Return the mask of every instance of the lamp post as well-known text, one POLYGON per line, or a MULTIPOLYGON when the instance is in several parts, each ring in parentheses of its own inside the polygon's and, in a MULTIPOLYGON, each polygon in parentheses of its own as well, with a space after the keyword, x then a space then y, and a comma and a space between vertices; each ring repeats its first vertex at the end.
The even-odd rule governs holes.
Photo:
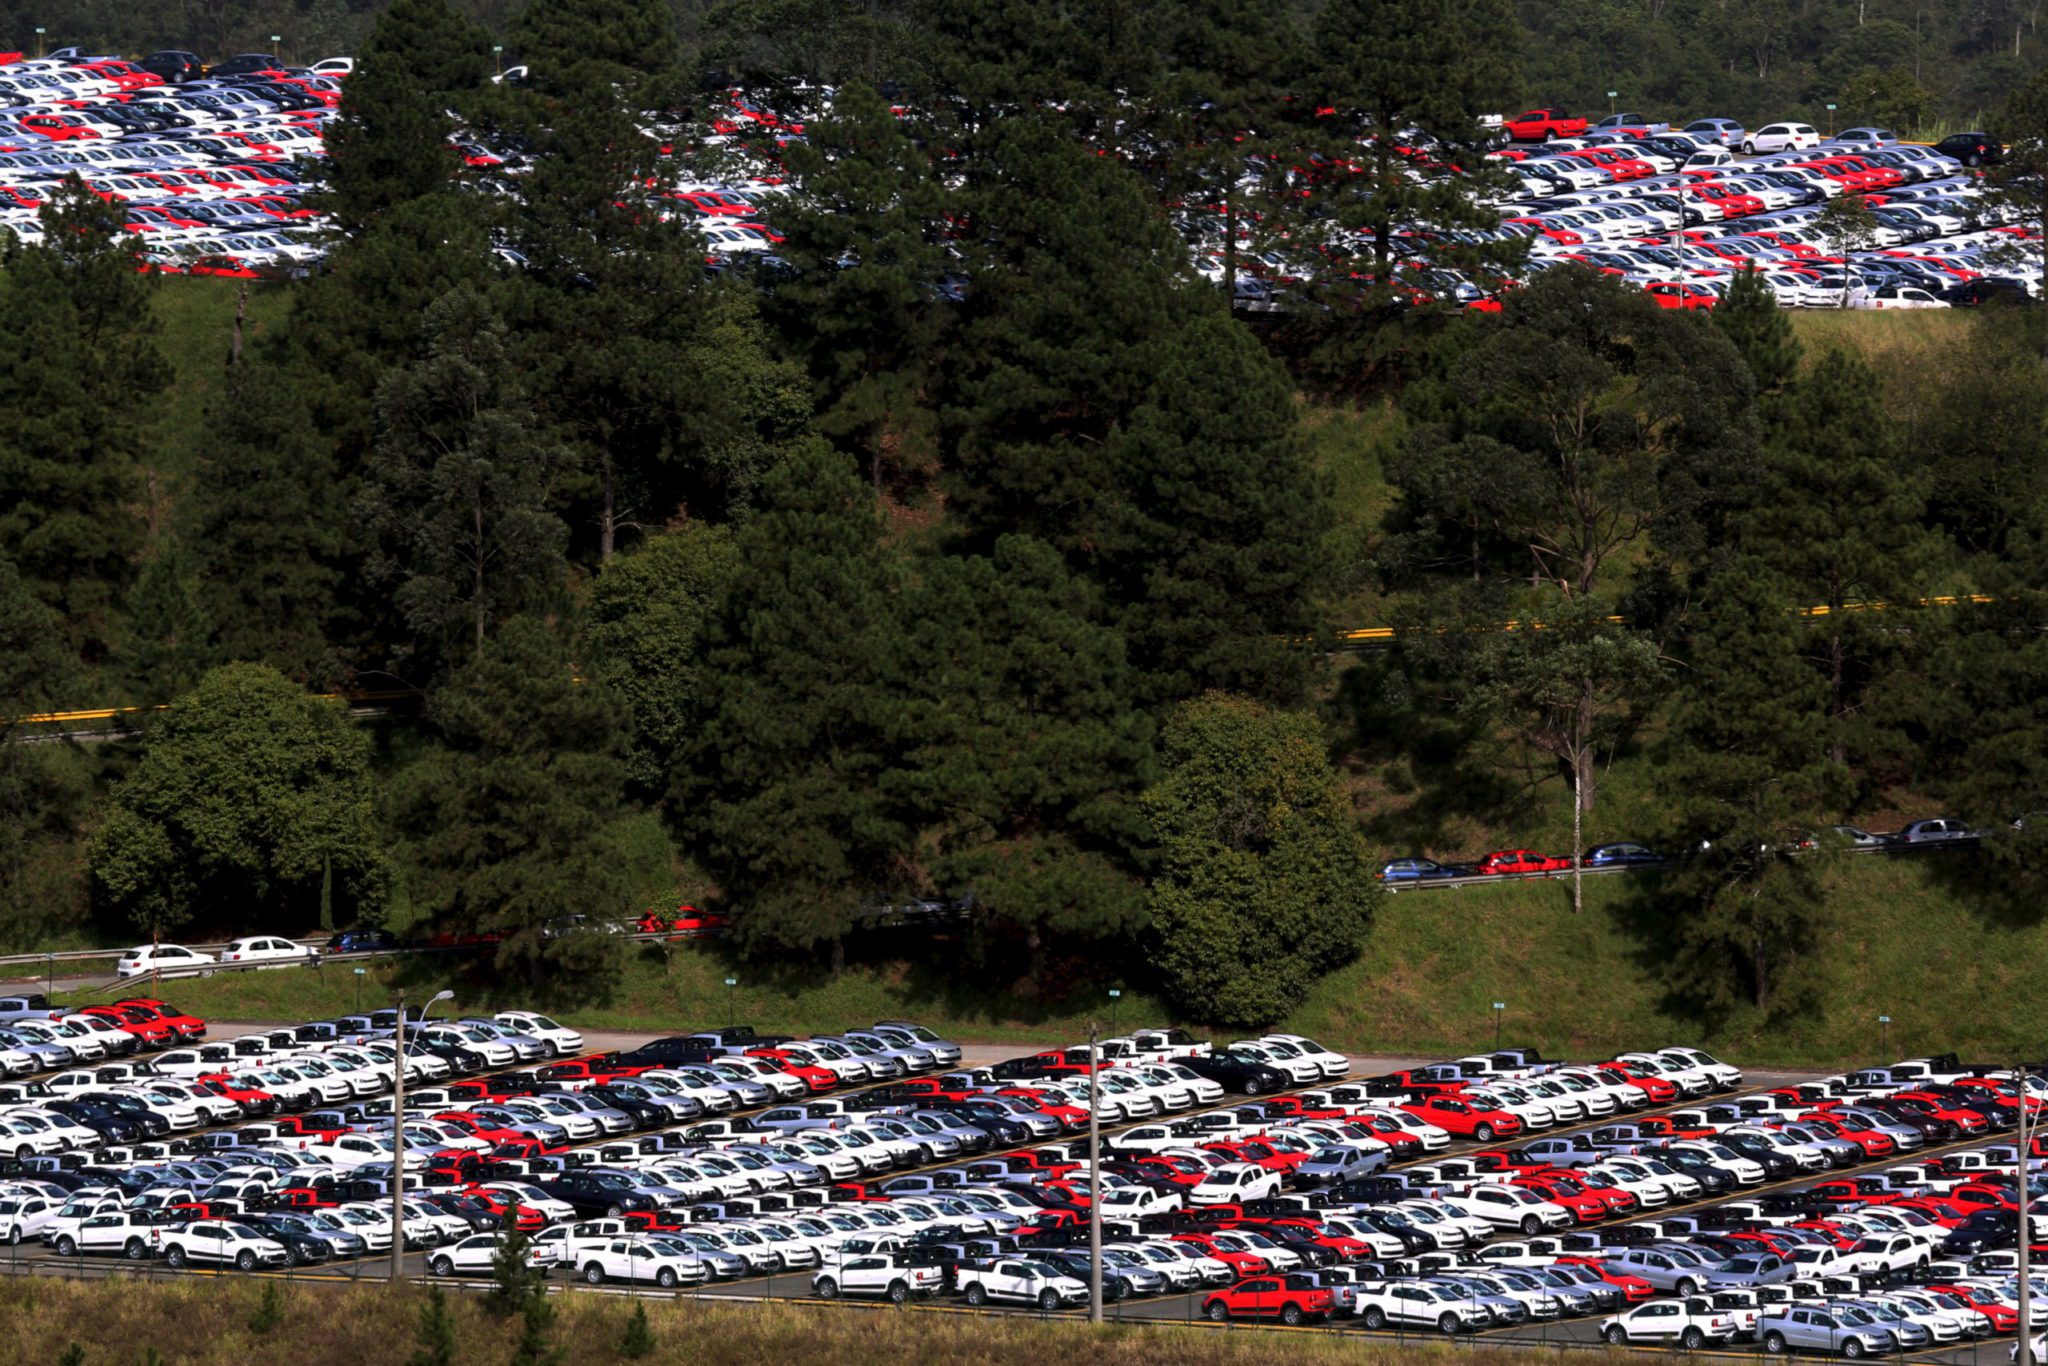
POLYGON ((1122 993, 1120 989, 1109 989, 1108 994, 1112 1008, 1112 1035, 1117 1034, 1117 1022, 1118 1005, 1122 993))
POLYGON ((1610 90, 1605 93, 1610 102, 1610 116, 1618 112, 1615 103, 1618 96, 1618 91, 1610 90))
POLYGON ((1828 112, 1829 118, 1829 136, 1832 140, 1834 133, 1834 114, 1837 108, 1836 103, 1828 103, 1825 107, 1828 112))
POLYGON ((367 969, 359 966, 353 969, 353 974, 356 980, 355 985, 355 1003, 353 1013, 360 1014, 360 1001, 363 979, 366 975, 367 969))
POLYGON ((502 44, 495 44, 492 49, 495 57, 497 72, 497 76, 502 80, 503 72, 503 53, 504 49, 502 44))
MULTIPOLYGON (((398 1049, 394 1063, 394 1106, 392 1204, 392 1241, 389 1280, 395 1284, 404 1279, 403 1203, 405 1142, 405 1063, 410 1047, 403 994, 397 1000, 397 1031, 398 1049)), ((423 1027, 434 1005, 453 998, 452 990, 442 990, 427 1002, 421 1021, 423 1027)))
POLYGON ((1888 1027, 1892 1018, 1887 1014, 1879 1014, 1878 1021, 1881 1028, 1880 1061, 1889 1056, 1888 1041, 1888 1027))
POLYGON ((1494 1015, 1495 1028, 1494 1047, 1497 1052, 1500 1046, 1502 1013, 1505 1008, 1506 1003, 1502 1001, 1492 1001, 1492 1008, 1494 1015))
POLYGON ((38 26, 34 29, 37 39, 37 56, 40 60, 44 55, 45 44, 44 40, 46 29, 42 26, 38 26))
POLYGON ((281 47, 282 41, 281 35, 274 34, 269 36, 273 54, 281 60, 283 56, 281 47))
POLYGON ((1099 1084, 1098 1077, 1100 1064, 1096 1049, 1098 1030, 1091 1020, 1089 1031, 1090 1063, 1088 1090, 1090 1198, 1089 1203, 1089 1321, 1099 1325, 1103 1320, 1103 1302, 1101 1200, 1103 1192, 1100 1167, 1099 1084))
POLYGON ((723 984, 728 988, 728 1029, 736 1026, 736 1013, 734 991, 737 984, 737 979, 733 977, 726 977, 723 984))
POLYGON ((2017 1181, 2018 1321, 2018 1341, 2024 1349, 2032 1340, 2030 1273, 2030 1247, 2031 1237, 2029 1213, 2031 1198, 2028 1176, 2028 1166, 2031 1126, 2028 1105, 2027 1072, 2024 1065, 2015 1065, 2014 1076, 2018 1105, 2018 1126, 2016 1132, 2015 1172, 2017 1181))

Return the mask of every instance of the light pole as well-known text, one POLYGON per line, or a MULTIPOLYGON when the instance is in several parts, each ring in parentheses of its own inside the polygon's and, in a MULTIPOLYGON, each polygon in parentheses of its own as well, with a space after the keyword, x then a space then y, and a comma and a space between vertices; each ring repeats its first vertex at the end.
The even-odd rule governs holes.
POLYGON ((2018 1341, 2020 1354, 2029 1354, 2032 1340, 2030 1274, 2030 1232, 2029 1209, 2031 1198, 2028 1180, 2029 1130, 2028 1090, 2025 1081, 2027 1074, 2024 1064, 2015 1064, 2014 1075, 2018 1104, 2018 1122, 2015 1159, 2018 1211, 2018 1341))
POLYGON ((1112 1036, 1117 1034, 1117 1021, 1118 1005, 1122 994, 1120 989, 1109 989, 1108 994, 1112 1008, 1112 1036))
POLYGON ((1880 1014, 1878 1019, 1881 1029, 1880 1058, 1881 1063, 1889 1054, 1888 1043, 1888 1027, 1892 1018, 1887 1014, 1880 1014))
POLYGON ((1610 102, 1610 116, 1618 112, 1615 103, 1618 95, 1618 91, 1610 90, 1605 93, 1610 102))
POLYGON ((363 979, 366 975, 367 970, 360 966, 353 969, 353 974, 356 980, 355 985, 355 1001, 353 1013, 360 1014, 360 1001, 363 979))
POLYGON ((1838 106, 1832 102, 1825 105, 1829 118, 1829 136, 1831 140, 1834 135, 1834 114, 1838 106))
POLYGON ((1500 1046, 1502 1013, 1505 1008, 1506 1003, 1502 1001, 1492 1001, 1492 1008, 1494 1015, 1495 1029, 1494 1047, 1497 1052, 1500 1046))
MULTIPOLYGON (((394 1064, 394 1105, 392 1203, 392 1242, 389 1278, 394 1285, 404 1279, 403 1199, 405 1143, 405 1063, 410 1047, 403 994, 397 1000, 397 1031, 398 1049, 394 1064)), ((425 1024, 434 1005, 453 997, 452 990, 443 990, 429 1000, 422 1015, 421 1025, 425 1024)))
POLYGON ((495 57, 498 77, 502 80, 503 72, 503 53, 504 49, 502 44, 493 45, 493 51, 495 57))
POLYGON ((1098 1029, 1092 1020, 1089 1027, 1090 1063, 1088 1090, 1090 1195, 1089 1208, 1089 1320, 1099 1325, 1103 1320, 1101 1198, 1102 1190, 1100 1162, 1099 1089, 1098 1077, 1100 1064, 1096 1049, 1098 1029))
POLYGON ((728 988, 728 1030, 736 1025, 736 1011, 734 993, 737 983, 737 979, 733 977, 726 977, 723 984, 728 988))
POLYGON ((281 35, 272 34, 270 38, 273 54, 282 60, 283 56, 281 47, 282 39, 281 35))

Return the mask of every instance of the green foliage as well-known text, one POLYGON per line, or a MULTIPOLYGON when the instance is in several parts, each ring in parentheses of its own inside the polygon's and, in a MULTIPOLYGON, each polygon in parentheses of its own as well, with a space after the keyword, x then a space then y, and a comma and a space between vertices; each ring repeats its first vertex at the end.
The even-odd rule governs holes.
POLYGON ((893 597, 898 570, 880 542, 880 524, 869 494, 841 456, 817 441, 798 448, 769 478, 763 511, 742 528, 704 688, 704 714, 691 747, 676 758, 674 812, 708 872, 739 911, 734 935, 749 947, 803 948, 836 941, 845 933, 850 912, 899 882, 912 835, 878 790, 889 765, 890 701, 884 684, 895 627, 893 597))
POLYGON ((346 83, 336 119, 325 132, 330 172, 326 205, 338 229, 350 234, 361 232, 385 211, 407 202, 446 193, 462 164, 450 140, 456 129, 449 112, 482 87, 490 73, 490 34, 445 0, 394 0, 379 17, 346 83))
POLYGON ((1038 542, 1016 535, 999 540, 991 557, 945 557, 929 563, 900 606, 903 629, 894 693, 903 703, 895 720, 902 757, 883 778, 884 792, 936 835, 928 867, 937 888, 951 895, 971 889, 1008 941, 1023 939, 1038 970, 1053 939, 1082 943, 1126 938, 1143 925, 1144 902, 1130 868, 1146 837, 1134 801, 1151 770, 1152 722, 1136 702, 1136 681, 1118 632, 1099 623, 1098 594, 1064 569, 1056 552, 1038 542))
POLYGON ((1786 609, 1788 585, 1757 560, 1739 559, 1708 581, 1659 781, 1670 818, 1666 847, 1689 851, 1652 895, 1664 908, 1678 943, 1670 976, 1710 1012, 1724 1013, 1738 1004, 1790 1012, 1808 1004, 1812 975, 1796 972, 1798 960, 1816 944, 1823 924, 1822 877, 1835 843, 1800 849, 1838 796, 1842 770, 1828 760, 1827 694, 1822 680, 1800 657, 1797 619, 1786 609))
POLYGON ((1925 124, 1936 97, 1902 66, 1885 69, 1865 67, 1849 79, 1842 89, 1840 103, 1849 120, 1894 128, 1907 137, 1914 136, 1925 124))
POLYGON ((627 758, 631 779, 638 790, 658 796, 666 790, 671 759, 689 744, 694 719, 701 714, 707 680, 703 657, 712 620, 739 565, 733 535, 725 528, 692 522, 675 531, 646 538, 639 547, 608 560, 592 586, 586 630, 595 678, 624 701, 631 715, 633 740, 627 758))
POLYGON ((595 933, 550 934, 548 922, 576 913, 610 921, 627 913, 631 896, 616 829, 624 812, 623 709, 601 686, 579 682, 569 651, 541 621, 521 617, 508 621, 475 657, 429 697, 425 718, 438 744, 393 781, 392 815, 414 874, 407 886, 415 909, 443 931, 494 937, 491 970, 551 1001, 604 994, 617 972, 618 946, 611 936, 595 933))
POLYGON ((287 1316, 285 1299, 282 1289, 275 1280, 267 1280, 261 1296, 248 1321, 250 1333, 260 1336, 266 1336, 282 1326, 287 1316))
POLYGON ((617 1349, 619 1356, 628 1360, 641 1360, 653 1354, 658 1344, 647 1319, 644 1304, 636 1300, 633 1313, 628 1320, 617 1349))
POLYGON ((298 932, 317 911, 323 871, 331 871, 338 901, 353 919, 375 914, 383 904, 387 872, 370 786, 370 741, 347 723, 339 708, 313 696, 264 665, 233 664, 214 669, 152 723, 143 760, 112 793, 88 850, 95 884, 106 904, 152 935, 197 916, 204 925, 237 932, 298 932))
POLYGON ((456 1351, 456 1331, 445 1291, 438 1285, 431 1285, 420 1304, 414 1331, 416 1348, 407 1361, 407 1366, 454 1366, 456 1351))
POLYGON ((518 1228, 518 1204, 509 1205, 502 1223, 502 1232, 492 1260, 491 1277, 492 1284, 483 1301, 486 1311, 500 1318, 526 1314, 534 1303, 546 1304, 546 1268, 530 1265, 528 1256, 533 1240, 518 1228))
POLYGON ((1748 367, 1760 402, 1769 410, 1782 395, 1800 368, 1801 348, 1783 309, 1752 266, 1736 272, 1726 295, 1708 315, 1716 328, 1730 340, 1748 367))
POLYGON ((547 504, 565 463, 561 451, 534 437, 523 394, 509 366, 505 326, 481 293, 465 285, 437 301, 425 315, 425 359, 387 379, 377 393, 380 436, 358 511, 379 545, 368 564, 372 575, 394 585, 394 604, 428 658, 480 654, 489 630, 513 615, 538 608, 560 583, 565 531, 547 504))
POLYGON ((13 248, 0 265, 0 310, 10 319, 10 343, 0 355, 0 392, 11 418, 0 438, 0 547, 38 598, 56 611, 65 642, 85 660, 101 658, 113 636, 116 603, 133 576, 145 526, 136 511, 145 456, 146 405, 166 384, 169 373, 156 345, 150 294, 155 282, 134 269, 135 240, 122 236, 126 217, 117 205, 100 200, 72 175, 56 189, 40 215, 45 235, 40 245, 13 248))
POLYGON ((187 558, 176 543, 170 543, 145 565, 128 600, 127 613, 116 641, 116 654, 127 680, 126 696, 143 701, 185 693, 194 686, 214 658, 209 621, 197 602, 197 585, 187 558))
POLYGON ((546 1297, 544 1289, 525 1301, 520 1311, 520 1333, 509 1361, 512 1366, 558 1366, 566 1360, 567 1348, 553 1340, 553 1328, 558 1312, 546 1297))
POLYGON ((74 1341, 56 1358, 55 1366, 84 1366, 86 1355, 83 1347, 74 1341))
POLYGON ((1154 960, 1175 1005, 1225 1024, 1248 1027, 1277 1021, 1301 1003, 1317 978, 1355 957, 1363 944, 1380 892, 1343 783, 1329 763, 1319 725, 1307 714, 1271 710, 1249 699, 1213 694, 1176 706, 1164 727, 1162 779, 1145 793, 1142 807, 1158 838, 1158 867, 1151 893, 1154 960))

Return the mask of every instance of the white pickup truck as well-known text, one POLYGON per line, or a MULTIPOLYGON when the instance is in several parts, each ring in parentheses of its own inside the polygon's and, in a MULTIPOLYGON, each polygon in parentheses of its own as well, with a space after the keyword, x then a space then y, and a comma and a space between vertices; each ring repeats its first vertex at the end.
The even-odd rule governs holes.
POLYGON ((844 1259, 813 1276, 813 1290, 820 1298, 831 1299, 841 1295, 876 1296, 901 1305, 914 1295, 931 1295, 943 1285, 943 1272, 935 1266, 912 1266, 899 1254, 873 1253, 844 1259))
POLYGON ((703 1260, 686 1255, 675 1245, 643 1238, 620 1238, 578 1251, 576 1264, 578 1272, 587 1283, 598 1286, 609 1280, 629 1282, 649 1282, 667 1290, 681 1285, 702 1283, 710 1277, 703 1260))
POLYGON ((1089 1297, 1088 1287, 1080 1280, 1034 1262, 1003 1258, 984 1268, 961 1268, 955 1282, 969 1305, 978 1307, 991 1301, 1031 1304, 1047 1312, 1084 1303, 1089 1297))

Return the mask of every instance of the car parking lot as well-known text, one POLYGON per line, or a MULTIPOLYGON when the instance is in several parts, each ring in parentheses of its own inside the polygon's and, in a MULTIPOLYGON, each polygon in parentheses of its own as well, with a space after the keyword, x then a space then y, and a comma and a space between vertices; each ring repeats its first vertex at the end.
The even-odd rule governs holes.
MULTIPOLYGON (((1939 1057, 1757 1087, 1726 1063, 1681 1046, 1568 1065, 1512 1048, 1370 1075, 1310 1040, 1280 1034, 1216 1044, 1162 1029, 965 1065, 958 1048, 905 1021, 809 1040, 714 1028, 597 1055, 547 1016, 506 1011, 410 1029, 404 1238, 414 1273, 480 1282, 509 1220, 533 1239, 529 1256, 565 1284, 748 1298, 890 1299, 1069 1317, 1085 1312, 1089 1204, 1102 1200, 1105 1292, 1116 1317, 1550 1342, 1727 1343, 1754 1352, 1832 1318, 1845 1343, 1953 1357, 2013 1328, 2013 1147, 1999 1136, 2048 1098, 2048 1081, 1939 1057), (1085 1134, 1091 1072, 1104 1143, 1101 1172, 1090 1173, 1085 1134)), ((391 1010, 213 1041, 204 1024, 162 1006, 182 1036, 117 1067, 75 1068, 0 1092, 0 1125, 24 1134, 40 1119, 72 1123, 0 1161, 0 1233, 13 1269, 49 1272, 104 1265, 345 1276, 382 1273, 391 1247, 392 1069, 399 1057, 391 1010)))
MULTIPOLYGON (((2042 247, 2035 230, 1983 189, 1982 168, 2000 157, 1998 142, 1982 133, 1959 134, 1933 147, 1903 142, 1891 129, 1863 127, 1826 135, 1794 121, 1747 129, 1723 118, 1665 122, 1626 112, 1590 123, 1549 108, 1504 118, 1493 158, 1505 181, 1493 199, 1500 227, 1458 237, 1467 246, 1486 237, 1527 239, 1530 271, 1575 262, 1641 286, 1666 308, 1712 308, 1740 270, 1751 267, 1785 307, 1933 308, 2037 293, 2042 247), (1847 196, 1869 208, 1867 243, 1832 237, 1823 208, 1847 196)), ((189 53, 156 53, 138 60, 66 49, 48 58, 16 57, 0 66, 0 227, 33 241, 43 232, 37 215, 69 174, 126 211, 147 270, 251 279, 319 270, 331 232, 316 204, 325 136, 353 62, 343 56, 300 67, 267 54, 244 54, 206 69, 189 53)), ((810 89, 802 107, 779 110, 741 89, 713 99, 696 125, 649 125, 664 149, 664 178, 646 189, 656 211, 691 223, 703 235, 707 269, 777 265, 776 205, 790 191, 782 152, 832 106, 830 89, 810 89)), ((1288 310, 1320 268, 1319 256, 1261 242, 1246 223, 1239 243, 1236 303, 1253 313, 1288 310)), ((1503 283, 1462 274, 1437 260, 1440 234, 1420 223, 1400 237, 1397 297, 1491 307, 1503 283)), ((518 196, 528 157, 461 133, 456 140, 468 186, 485 195, 518 196)), ((1222 281, 1225 254, 1218 214, 1182 207, 1175 216, 1198 271, 1222 281)), ((1423 139, 1410 149, 1419 176, 1442 175, 1423 139)), ((1252 187, 1271 169, 1247 162, 1244 181, 1252 187)), ((507 245, 498 252, 507 269, 527 264, 507 245)))

